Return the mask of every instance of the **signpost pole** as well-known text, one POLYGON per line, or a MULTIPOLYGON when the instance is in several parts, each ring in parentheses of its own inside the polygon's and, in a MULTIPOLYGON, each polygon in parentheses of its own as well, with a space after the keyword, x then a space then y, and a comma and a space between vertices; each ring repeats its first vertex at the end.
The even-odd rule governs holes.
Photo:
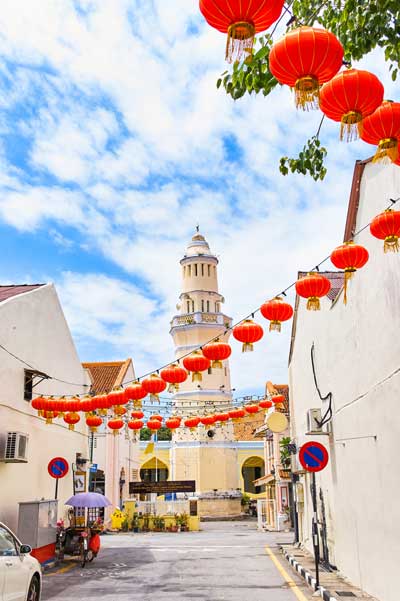
POLYGON ((55 498, 57 501, 58 495, 58 478, 56 479, 55 488, 55 498))
POLYGON ((312 532, 314 552, 315 565, 316 581, 316 589, 318 590, 320 586, 319 579, 319 562, 320 558, 319 545, 318 529, 317 508, 317 502, 316 483, 315 472, 312 472, 312 480, 311 489, 313 509, 312 528, 312 532))

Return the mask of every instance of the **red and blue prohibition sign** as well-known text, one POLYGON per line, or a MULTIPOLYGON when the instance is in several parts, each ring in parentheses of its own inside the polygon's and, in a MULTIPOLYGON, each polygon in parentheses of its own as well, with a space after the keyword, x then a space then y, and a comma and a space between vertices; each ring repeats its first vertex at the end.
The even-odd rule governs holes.
POLYGON ((310 472, 317 472, 323 470, 326 466, 328 462, 329 458, 328 453, 326 449, 323 445, 319 443, 314 441, 310 441, 301 447, 299 454, 299 460, 304 469, 310 472))
POLYGON ((61 457, 56 457, 51 460, 48 465, 48 472, 50 476, 56 479, 63 478, 67 474, 69 469, 69 465, 67 460, 61 457))

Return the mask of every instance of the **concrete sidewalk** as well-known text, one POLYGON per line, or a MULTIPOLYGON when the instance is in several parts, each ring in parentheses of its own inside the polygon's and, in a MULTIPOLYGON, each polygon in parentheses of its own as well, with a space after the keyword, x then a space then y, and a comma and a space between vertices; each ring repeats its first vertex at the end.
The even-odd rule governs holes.
MULTIPOLYGON (((341 601, 344 599, 363 599, 366 601, 379 601, 379 600, 367 594, 347 581, 341 574, 336 571, 330 572, 320 565, 320 595, 324 601, 341 601)), ((308 551, 291 544, 282 544, 281 547, 284 557, 295 571, 302 576, 309 586, 316 591, 315 570, 315 565, 314 558, 308 551)))

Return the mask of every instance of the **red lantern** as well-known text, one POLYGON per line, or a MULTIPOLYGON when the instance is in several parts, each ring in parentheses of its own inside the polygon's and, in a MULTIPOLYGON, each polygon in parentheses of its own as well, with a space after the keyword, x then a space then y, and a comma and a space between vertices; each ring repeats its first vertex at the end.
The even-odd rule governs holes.
POLYGON ((48 411, 44 410, 43 412, 43 416, 45 419, 47 424, 49 425, 53 423, 52 420, 58 417, 58 412, 54 411, 48 411))
POLYGON ((151 420, 147 421, 147 428, 153 431, 155 431, 159 430, 162 426, 162 425, 161 421, 154 419, 149 419, 151 420))
POLYGON ((108 395, 104 394, 99 394, 95 396, 96 409, 99 411, 100 415, 107 415, 108 403, 108 395))
POLYGON ((101 426, 102 425, 102 421, 101 417, 93 415, 94 416, 88 416, 86 419, 86 423, 88 427, 89 427, 91 432, 97 432, 97 428, 101 426))
POLYGON ((220 32, 228 34, 226 49, 226 61, 231 62, 240 60, 243 54, 251 55, 255 34, 269 28, 279 17, 285 0, 200 0, 200 10, 209 24, 220 32))
POLYGON ((187 371, 179 366, 179 365, 175 363, 161 370, 160 374, 162 379, 170 385, 168 389, 169 392, 179 391, 179 384, 184 382, 187 379, 188 375, 187 371))
POLYGON ((108 394, 108 402, 110 407, 122 406, 128 402, 128 400, 125 393, 125 390, 121 388, 113 390, 108 394))
POLYGON ((136 410, 131 412, 131 417, 136 420, 139 420, 143 419, 144 415, 143 411, 139 410, 136 410))
POLYGON ((217 423, 218 422, 222 422, 223 423, 229 420, 230 418, 230 417, 229 413, 219 413, 215 415, 217 423))
POLYGON ((118 405, 114 407, 114 415, 118 416, 122 416, 126 414, 127 413, 127 409, 124 407, 120 405, 118 405))
POLYGON ((113 431, 113 435, 118 435, 120 429, 124 427, 124 423, 122 419, 112 419, 108 421, 107 426, 113 431))
POLYGON ((93 397, 86 395, 81 401, 80 406, 80 410, 86 413, 86 416, 95 410, 96 408, 95 402, 93 397))
POLYGON ((80 421, 80 417, 77 413, 73 412, 69 412, 64 416, 64 420, 68 425, 69 430, 74 430, 74 426, 80 421))
POLYGON ((246 413, 246 411, 242 408, 239 408, 231 410, 230 409, 229 414, 230 418, 234 421, 238 421, 244 417, 246 413))
POLYGON ((216 341, 209 343, 202 347, 202 352, 204 356, 208 359, 212 361, 212 368, 222 369, 223 366, 222 361, 228 359, 231 354, 231 348, 229 344, 221 342, 217 339, 216 341))
POLYGON ((243 343, 242 348, 242 352, 253 351, 253 343, 259 341, 263 336, 263 328, 252 320, 247 319, 242 322, 233 328, 233 334, 234 338, 243 343))
POLYGON ((273 406, 273 402, 269 400, 265 399, 259 402, 259 407, 265 410, 267 410, 273 406))
POLYGON ((292 306, 288 303, 284 302, 281 297, 275 297, 275 298, 264 303, 260 308, 261 313, 263 317, 270 321, 269 331, 275 330, 281 332, 281 323, 290 319, 293 315, 293 310, 292 306))
POLYGON ((164 391, 166 387, 166 383, 157 374, 153 373, 152 375, 146 378, 142 381, 142 385, 144 389, 150 396, 150 400, 153 401, 159 402, 159 398, 158 394, 164 391))
POLYGON ((327 295, 331 288, 331 284, 328 278, 318 273, 312 272, 298 280, 295 285, 296 291, 298 295, 307 299, 307 310, 320 310, 320 298, 327 295))
POLYGON ((349 69, 338 74, 321 88, 320 95, 320 109, 328 118, 341 123, 340 134, 340 139, 350 141, 358 138, 362 127, 362 120, 376 110, 383 101, 384 88, 379 79, 372 73, 363 70, 349 69))
POLYGON ((271 397, 271 401, 276 405, 282 404, 284 403, 286 399, 284 395, 280 394, 276 394, 271 397))
POLYGON ((196 417, 190 417, 185 420, 184 423, 185 426, 190 428, 191 431, 194 431, 196 429, 200 422, 200 418, 196 417))
POLYGON ((269 67, 271 72, 281 84, 285 84, 295 89, 295 97, 296 107, 305 110, 312 108, 318 108, 319 90, 320 86, 331 79, 340 69, 343 59, 343 48, 338 39, 332 33, 320 28, 306 27, 300 27, 289 32, 280 40, 273 44, 269 58, 269 67))
POLYGON ((334 266, 345 271, 344 294, 344 304, 347 304, 347 289, 348 281, 356 271, 356 270, 361 268, 367 263, 369 256, 367 249, 360 245, 356 245, 352 240, 343 244, 336 248, 331 254, 331 260, 334 266))
POLYGON ((128 422, 128 428, 135 431, 140 429, 143 428, 144 422, 139 419, 135 419, 133 420, 128 422))
POLYGON ((216 421, 216 416, 214 415, 208 415, 200 418, 200 421, 206 428, 207 429, 213 425, 216 421))
POLYGON ((250 414, 254 414, 258 412, 259 411, 259 407, 258 404, 252 404, 244 406, 245 411, 250 414))
POLYGON ((147 393, 143 386, 137 381, 128 385, 125 389, 125 395, 127 402, 132 401, 136 404, 136 402, 141 400, 146 397, 147 393))
POLYGON ((39 397, 32 399, 31 403, 31 407, 37 411, 39 417, 42 413, 41 405, 42 407, 42 397, 39 396, 39 397))
POLYGON ((384 241, 384 252, 399 252, 400 224, 400 211, 395 211, 388 209, 374 218, 370 225, 370 231, 373 236, 384 241))
POLYGON ((152 420, 157 420, 161 422, 163 421, 163 417, 161 415, 157 414, 152 414, 154 415, 151 415, 149 419, 152 420))
POLYGON ((188 371, 192 372, 192 382, 197 381, 202 381, 202 376, 201 372, 206 370, 210 368, 211 363, 209 359, 205 357, 200 351, 195 351, 183 359, 183 363, 185 367, 188 371))
POLYGON ((179 428, 181 423, 180 419, 179 419, 175 417, 170 417, 172 418, 167 419, 165 423, 166 427, 172 430, 179 428))
POLYGON ((398 147, 400 140, 400 103, 385 101, 372 114, 364 119, 362 126, 361 139, 370 144, 378 146, 373 162, 389 160, 395 162, 398 158, 398 147))

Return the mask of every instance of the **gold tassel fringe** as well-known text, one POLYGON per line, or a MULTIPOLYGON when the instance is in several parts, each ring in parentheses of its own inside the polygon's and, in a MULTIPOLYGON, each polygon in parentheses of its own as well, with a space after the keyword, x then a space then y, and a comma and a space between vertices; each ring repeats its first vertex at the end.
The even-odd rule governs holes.
POLYGON ((218 360, 213 360, 212 364, 212 368, 220 369, 224 368, 223 367, 222 361, 218 360))
POLYGON ((202 376, 201 372, 196 371, 192 373, 192 382, 198 381, 201 382, 202 380, 202 376))
POLYGON ((354 111, 350 111, 343 115, 341 120, 340 135, 340 140, 343 141, 350 142, 356 140, 361 136, 362 130, 362 117, 361 113, 354 111))
POLYGON ((275 320, 270 322, 269 331, 276 331, 281 332, 281 322, 279 321, 275 321, 275 320))
POLYGON ((349 281, 353 276, 357 269, 353 268, 348 268, 345 270, 344 289, 344 296, 343 301, 346 306, 347 304, 347 295, 348 283, 349 281))
POLYGON ((307 310, 313 310, 315 311, 320 310, 320 301, 318 297, 309 297, 307 301, 307 310))
POLYGON ((377 150, 373 158, 372 162, 379 162, 386 163, 395 162, 398 158, 398 140, 395 138, 385 138, 380 140, 377 150))
POLYGON ((253 351, 253 344, 251 343, 243 343, 242 348, 242 352, 249 352, 253 351))
POLYGON ((69 430, 74 431, 74 424, 69 424, 68 427, 69 430))
POLYGON ((384 251, 385 253, 390 252, 399 252, 400 248, 399 241, 399 237, 395 235, 391 236, 389 236, 385 238, 384 245, 384 251))
POLYGON ((255 32, 255 28, 251 23, 245 22, 237 22, 229 26, 228 30, 226 48, 226 59, 229 63, 241 61, 244 55, 247 55, 244 60, 248 60, 251 58, 253 47, 255 32))
POLYGON ((295 86, 295 100, 296 108, 306 111, 317 109, 319 108, 319 89, 320 87, 317 79, 311 76, 306 76, 297 80, 295 86))

